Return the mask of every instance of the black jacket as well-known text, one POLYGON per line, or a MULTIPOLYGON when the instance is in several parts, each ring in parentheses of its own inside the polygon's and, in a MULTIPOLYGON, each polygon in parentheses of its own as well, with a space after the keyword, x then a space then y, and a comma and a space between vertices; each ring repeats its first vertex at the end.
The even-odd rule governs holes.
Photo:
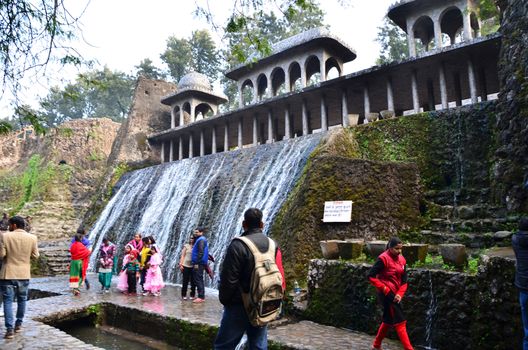
POLYGON ((521 230, 512 236, 512 243, 516 258, 516 267, 515 284, 520 290, 528 291, 528 231, 523 231, 521 230))
MULTIPOLYGON (((247 246, 241 241, 237 239, 233 239, 227 249, 226 255, 223 262, 220 274, 219 291, 219 300, 224 305, 229 305, 242 304, 242 299, 240 291, 240 286, 245 292, 249 292, 251 275, 254 269, 254 259, 253 255, 247 246)), ((252 229, 241 234, 250 239, 257 247, 263 253, 267 251, 269 247, 269 241, 267 236, 263 234, 260 229, 252 229)))

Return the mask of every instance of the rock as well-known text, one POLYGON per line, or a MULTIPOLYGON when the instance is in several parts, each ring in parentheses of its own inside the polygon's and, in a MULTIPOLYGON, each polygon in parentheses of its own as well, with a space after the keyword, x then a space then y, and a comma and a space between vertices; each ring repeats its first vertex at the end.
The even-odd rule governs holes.
POLYGON ((508 231, 498 231, 494 233, 493 237, 497 240, 502 240, 510 238, 513 234, 512 232, 508 231))

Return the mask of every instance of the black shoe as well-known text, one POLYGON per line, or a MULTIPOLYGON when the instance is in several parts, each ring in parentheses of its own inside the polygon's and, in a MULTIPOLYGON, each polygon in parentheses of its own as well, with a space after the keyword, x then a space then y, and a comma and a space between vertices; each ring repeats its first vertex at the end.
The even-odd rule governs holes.
POLYGON ((87 290, 91 289, 90 288, 90 284, 88 280, 85 280, 86 291, 87 290))
POLYGON ((21 332, 22 330, 22 325, 15 325, 14 332, 17 333, 21 332))
POLYGON ((13 339, 14 337, 14 331, 12 330, 7 330, 4 336, 5 339, 13 339))

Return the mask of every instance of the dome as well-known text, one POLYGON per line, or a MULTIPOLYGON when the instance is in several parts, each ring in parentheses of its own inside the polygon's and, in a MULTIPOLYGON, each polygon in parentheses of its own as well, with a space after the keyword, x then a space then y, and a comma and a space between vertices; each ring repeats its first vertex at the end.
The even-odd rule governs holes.
POLYGON ((212 91, 211 85, 207 76, 201 73, 196 72, 192 72, 183 76, 180 80, 178 84, 178 91, 187 90, 195 90, 208 91, 212 91))

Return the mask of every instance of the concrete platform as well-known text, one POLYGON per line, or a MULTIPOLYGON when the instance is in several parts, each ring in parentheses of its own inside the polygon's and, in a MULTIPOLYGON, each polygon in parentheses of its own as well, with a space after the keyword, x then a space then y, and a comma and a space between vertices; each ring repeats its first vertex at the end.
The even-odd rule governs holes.
MULTIPOLYGON (((40 278, 33 278, 30 283, 30 289, 61 294, 57 296, 31 300, 28 304, 22 332, 16 334, 14 339, 8 340, 0 338, 0 349, 98 349, 38 320, 53 317, 59 318, 63 315, 103 302, 131 308, 136 308, 163 316, 173 317, 193 323, 202 324, 218 327, 222 313, 222 307, 214 290, 206 290, 206 303, 194 304, 190 301, 182 301, 180 297, 180 287, 170 285, 164 288, 160 297, 146 296, 127 296, 114 289, 116 280, 113 284, 112 293, 106 294, 101 294, 96 275, 90 274, 91 289, 76 297, 71 294, 68 288, 68 277, 64 276, 40 278)), ((291 323, 281 323, 275 327, 269 329, 268 339, 292 349, 330 349, 334 350, 369 349, 373 339, 371 335, 322 325, 307 321, 291 323)), ((401 349, 401 345, 388 339, 384 344, 384 350, 390 350, 401 349)), ((0 335, 3 336, 5 330, 2 316, 0 323, 0 335)))

